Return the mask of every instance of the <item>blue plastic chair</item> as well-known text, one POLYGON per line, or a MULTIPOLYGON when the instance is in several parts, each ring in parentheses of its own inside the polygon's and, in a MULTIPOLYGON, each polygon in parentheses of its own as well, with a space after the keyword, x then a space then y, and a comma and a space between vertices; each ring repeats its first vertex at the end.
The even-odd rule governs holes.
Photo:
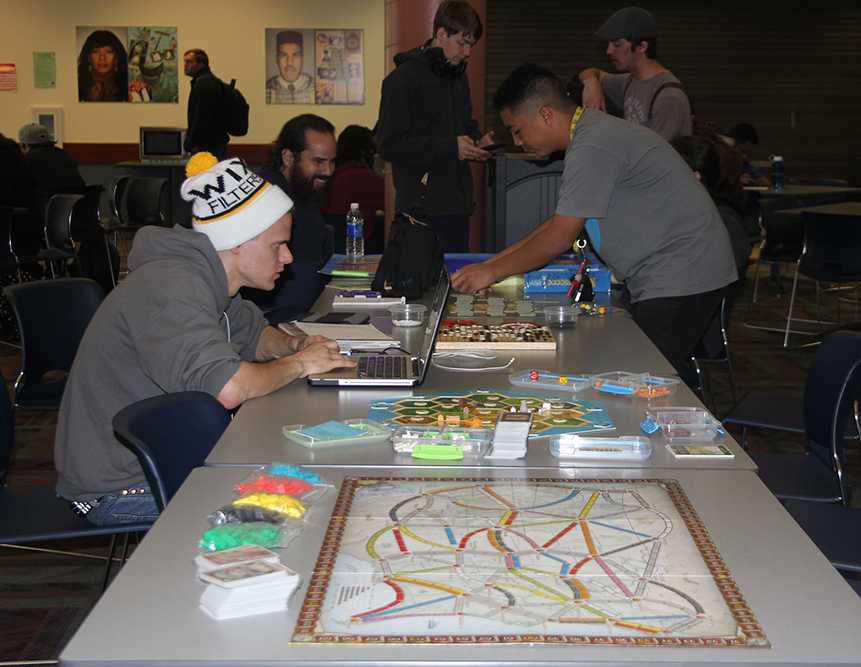
POLYGON ((193 469, 202 466, 207 456, 230 422, 230 413, 212 396, 203 392, 179 392, 141 400, 119 411, 112 421, 116 437, 136 455, 146 476, 160 511, 162 511, 193 469))
MULTIPOLYGON (((123 534, 126 538, 122 558, 124 562, 127 552, 129 534, 147 531, 151 523, 139 523, 110 526, 96 526, 73 513, 67 501, 57 497, 53 487, 43 486, 11 488, 6 485, 6 478, 14 440, 14 413, 4 379, 0 375, 0 545, 23 545, 40 542, 111 535, 111 540, 104 573, 103 589, 107 586, 117 546, 117 536, 123 534)), ((75 556, 85 556, 71 551, 62 551, 58 553, 75 556)))
POLYGON ((844 476, 845 457, 844 438, 849 431, 857 438, 861 432, 855 405, 861 394, 861 332, 838 331, 825 338, 813 357, 803 394, 799 392, 759 390, 748 394, 722 419, 724 424, 800 433, 804 433, 808 451, 800 455, 770 454, 755 454, 751 456, 758 466, 760 477, 779 499, 848 504, 849 488, 844 476))

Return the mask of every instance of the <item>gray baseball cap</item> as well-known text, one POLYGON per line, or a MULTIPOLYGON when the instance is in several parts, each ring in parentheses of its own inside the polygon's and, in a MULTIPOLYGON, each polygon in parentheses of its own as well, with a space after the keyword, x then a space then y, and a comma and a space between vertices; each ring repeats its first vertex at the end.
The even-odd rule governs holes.
POLYGON ((609 41, 630 37, 647 38, 657 38, 657 33, 655 20, 651 13, 639 7, 626 7, 615 12, 597 31, 596 35, 602 39, 609 41))
POLYGON ((40 124, 33 123, 23 126, 19 131, 19 143, 25 145, 34 145, 51 144, 55 143, 54 136, 48 128, 40 124))

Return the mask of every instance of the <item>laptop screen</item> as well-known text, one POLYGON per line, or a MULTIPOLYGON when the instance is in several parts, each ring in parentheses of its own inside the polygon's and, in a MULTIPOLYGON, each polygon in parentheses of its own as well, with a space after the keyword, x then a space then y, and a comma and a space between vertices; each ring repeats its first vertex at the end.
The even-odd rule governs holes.
POLYGON ((444 314, 447 300, 450 289, 450 280, 447 269, 443 265, 430 308, 430 312, 423 342, 419 355, 422 363, 422 369, 421 373, 423 378, 430 363, 431 354, 439 326, 444 314))
POLYGON ((185 157, 183 145, 185 130, 181 128, 151 127, 140 127, 140 134, 139 155, 141 161, 152 160, 168 160, 172 159, 181 160, 185 157))

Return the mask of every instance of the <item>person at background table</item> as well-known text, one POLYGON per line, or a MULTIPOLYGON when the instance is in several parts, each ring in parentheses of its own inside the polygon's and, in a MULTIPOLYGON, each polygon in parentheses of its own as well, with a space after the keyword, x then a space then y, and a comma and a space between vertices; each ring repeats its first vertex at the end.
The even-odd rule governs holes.
POLYGON ((758 134, 754 126, 748 123, 739 123, 732 128, 731 135, 735 147, 743 157, 742 168, 740 183, 745 186, 770 186, 770 178, 764 174, 751 162, 753 148, 759 144, 758 134))
POLYGON ((58 494, 67 500, 88 503, 94 508, 85 516, 97 525, 138 521, 156 517, 156 506, 135 455, 114 438, 111 419, 121 409, 137 401, 160 394, 192 390, 209 393, 230 410, 249 399, 262 396, 306 375, 355 364, 339 354, 336 342, 319 337, 294 337, 266 324, 260 309, 237 294, 243 285, 272 290, 281 271, 293 260, 289 250, 292 200, 278 188, 251 172, 239 158, 219 162, 209 153, 199 153, 191 158, 180 194, 192 205, 193 229, 149 226, 137 232, 129 259, 130 274, 102 303, 85 333, 73 364, 60 408, 55 443, 58 494))
POLYGON ((201 49, 195 48, 184 52, 184 73, 191 78, 191 88, 188 100, 187 117, 187 129, 184 148, 188 154, 205 151, 211 153, 220 159, 225 159, 230 136, 227 130, 227 98, 224 83, 211 72, 208 55, 201 49))
POLYGON ((707 191, 693 178, 689 167, 666 141, 650 130, 581 106, 580 92, 572 86, 568 95, 562 82, 552 72, 538 65, 524 64, 511 73, 494 95, 494 105, 517 145, 542 157, 566 150, 556 213, 521 240, 484 262, 462 268, 451 278, 454 290, 473 293, 507 277, 543 266, 570 248, 581 233, 588 218, 597 218, 600 230, 602 258, 629 290, 633 319, 686 381, 693 382, 689 357, 718 308, 726 287, 738 278, 727 231, 707 191))
POLYGON ((262 177, 285 192, 294 203, 293 216, 293 233, 289 248, 296 259, 280 278, 272 295, 269 307, 297 313, 308 310, 324 288, 323 278, 318 272, 332 254, 332 246, 321 208, 328 197, 328 190, 335 167, 336 151, 335 128, 329 121, 315 114, 302 114, 287 121, 272 144, 266 164, 258 171, 262 177))
POLYGON ((315 104, 315 95, 313 80, 309 74, 303 72, 304 52, 304 41, 302 33, 297 31, 281 31, 276 34, 276 50, 275 57, 279 74, 266 80, 266 104, 315 104))
POLYGON ((344 229, 344 219, 351 203, 358 201, 364 220, 365 253, 374 252, 368 244, 372 237, 379 239, 380 243, 378 251, 382 250, 382 230, 375 229, 377 212, 385 209, 385 192, 384 179, 373 170, 374 158, 377 151, 373 133, 369 128, 357 125, 350 125, 343 130, 338 137, 337 145, 336 168, 332 176, 327 202, 324 212, 332 223, 338 222, 338 226, 332 225, 339 231, 344 229))
POLYGON ((690 135, 692 131, 692 112, 690 102, 679 80, 657 60, 657 32, 655 20, 650 12, 638 7, 626 7, 613 14, 595 33, 608 44, 606 53, 618 74, 613 74, 597 68, 590 68, 580 71, 579 76, 584 85, 583 101, 585 107, 605 110, 607 97, 617 108, 624 110, 623 117, 627 120, 650 128, 669 141, 677 136, 690 135))
POLYGON ((128 102, 128 66, 126 49, 115 34, 107 30, 96 30, 87 37, 78 57, 78 97, 80 102, 128 102))
POLYGON ((33 123, 22 126, 19 132, 19 140, 23 154, 24 168, 33 190, 33 202, 32 211, 39 221, 44 222, 44 211, 48 200, 55 194, 67 192, 80 192, 86 185, 75 160, 63 149, 56 146, 55 138, 50 130, 42 125, 33 123))
POLYGON ((472 176, 467 160, 486 161, 491 154, 479 147, 493 142, 490 132, 482 137, 473 115, 466 69, 471 49, 482 36, 483 27, 479 16, 469 3, 462 0, 447 0, 441 3, 434 17, 432 38, 416 49, 397 54, 394 59, 395 69, 384 79, 376 135, 381 156, 391 163, 396 196, 395 208, 431 225, 439 237, 445 252, 468 252, 469 220, 474 208, 472 176))
POLYGON ((6 178, 0 179, 0 206, 11 207, 30 208, 33 201, 33 184, 30 176, 27 171, 21 146, 14 140, 0 133, 0 173, 4 174, 6 178))

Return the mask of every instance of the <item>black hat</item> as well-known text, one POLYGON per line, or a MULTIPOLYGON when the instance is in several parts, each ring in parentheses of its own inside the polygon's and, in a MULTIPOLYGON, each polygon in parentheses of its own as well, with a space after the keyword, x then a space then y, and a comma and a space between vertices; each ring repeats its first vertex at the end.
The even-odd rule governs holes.
POLYGON ((596 33, 599 38, 609 41, 631 37, 648 39, 657 37, 656 23, 651 13, 639 7, 627 7, 617 11, 600 27, 596 33))

